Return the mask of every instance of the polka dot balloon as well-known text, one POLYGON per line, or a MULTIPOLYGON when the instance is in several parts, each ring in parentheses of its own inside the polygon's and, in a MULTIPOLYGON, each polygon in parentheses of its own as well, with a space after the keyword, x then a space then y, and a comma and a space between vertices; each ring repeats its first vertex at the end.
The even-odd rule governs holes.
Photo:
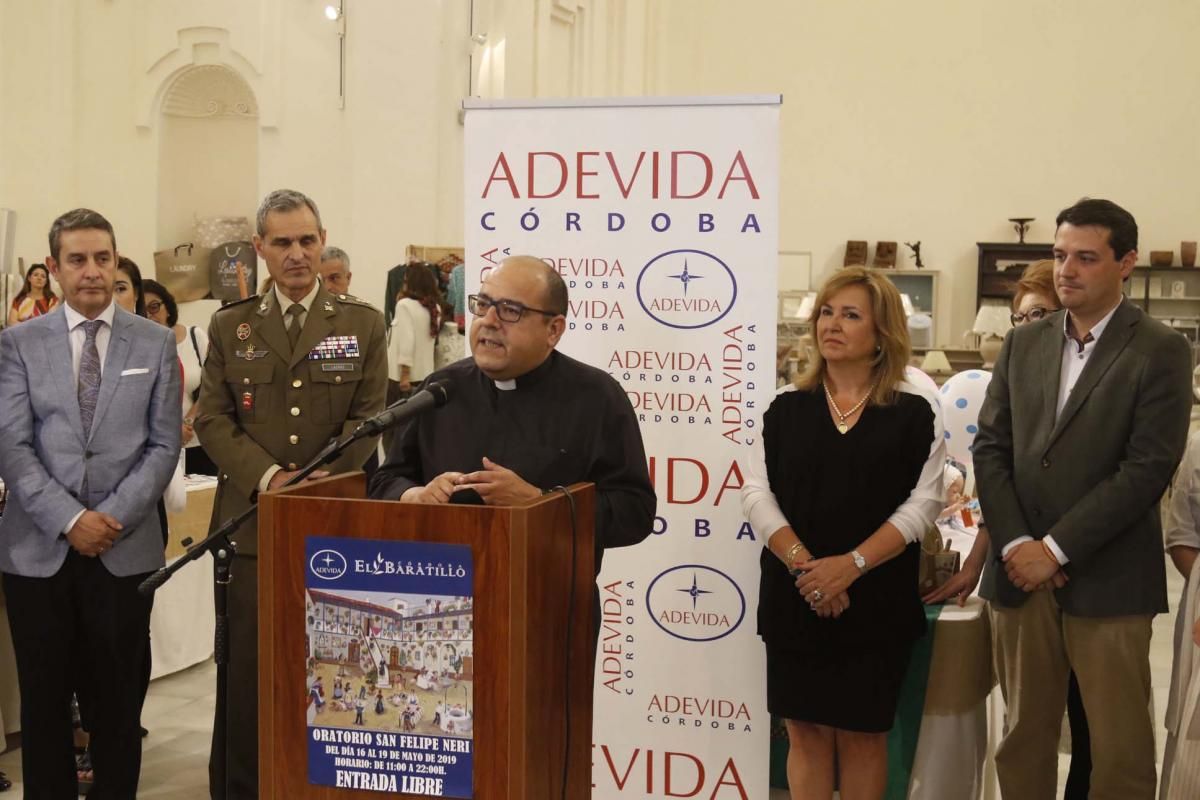
POLYGON ((947 454, 963 464, 970 464, 975 436, 978 431, 979 414, 991 376, 990 372, 982 370, 970 370, 953 375, 941 388, 941 395, 947 454))

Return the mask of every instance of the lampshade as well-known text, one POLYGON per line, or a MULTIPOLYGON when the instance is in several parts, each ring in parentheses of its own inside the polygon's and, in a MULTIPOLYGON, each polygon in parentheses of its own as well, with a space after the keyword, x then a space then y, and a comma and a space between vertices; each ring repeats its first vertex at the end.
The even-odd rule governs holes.
POLYGON ((795 315, 795 318, 805 320, 811 317, 814 307, 817 294, 814 290, 805 294, 795 315))
POLYGON ((1003 338, 1011 328, 1010 312, 1007 306, 986 304, 980 306, 972 328, 970 332, 980 336, 994 336, 998 338, 1003 338))
POLYGON ((926 354, 922 363, 921 369, 927 373, 948 373, 952 372, 952 368, 944 351, 938 350, 929 350, 926 354))

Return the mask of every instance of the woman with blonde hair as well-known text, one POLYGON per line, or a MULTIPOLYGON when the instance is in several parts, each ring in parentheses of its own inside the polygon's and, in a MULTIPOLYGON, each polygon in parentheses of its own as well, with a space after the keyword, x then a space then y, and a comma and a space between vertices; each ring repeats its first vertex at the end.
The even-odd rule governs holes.
POLYGON ((918 592, 918 541, 942 509, 945 451, 937 401, 931 392, 904 381, 911 348, 899 292, 878 272, 853 267, 837 271, 819 290, 811 320, 816 345, 814 357, 796 383, 780 392, 764 415, 760 446, 753 455, 741 499, 749 521, 767 543, 762 553, 758 630, 766 645, 768 708, 785 721, 790 743, 787 770, 792 798, 831 798, 836 764, 840 796, 846 800, 883 797, 887 775, 886 733, 891 727, 912 643, 925 632, 925 619, 918 592))

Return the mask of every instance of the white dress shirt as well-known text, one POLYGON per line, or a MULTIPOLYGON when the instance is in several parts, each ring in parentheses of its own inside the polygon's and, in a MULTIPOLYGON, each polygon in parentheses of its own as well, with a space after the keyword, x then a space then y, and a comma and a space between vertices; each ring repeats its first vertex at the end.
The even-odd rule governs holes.
MULTIPOLYGON (((81 325, 89 319, 77 311, 68 303, 63 303, 68 326, 69 345, 71 350, 73 374, 77 383, 83 347, 87 336, 81 325)), ((106 357, 106 353, 111 337, 111 331, 115 313, 115 301, 110 301, 109 305, 95 319, 103 322, 96 334, 96 342, 102 376, 106 357)), ((70 531, 86 510, 86 508, 75 515, 68 523, 63 531, 64 536, 70 531)))
MULTIPOLYGON (((1071 332, 1071 319, 1069 311, 1064 314, 1063 329, 1064 338, 1060 372, 1060 379, 1055 418, 1056 423, 1077 382, 1103 333, 1116 310, 1120 305, 1120 301, 1094 325, 1082 341, 1075 339, 1071 332)), ((1046 535, 1043 540, 1061 566, 1066 565, 1070 560, 1057 544, 1051 535, 1046 535)), ((1027 535, 1015 538, 1002 549, 1002 556, 1006 556, 1015 547, 1025 542, 1033 541, 1033 537, 1027 535)))
MULTIPOLYGON (((68 304, 64 304, 69 333, 69 340, 72 356, 72 366, 74 376, 77 382, 83 346, 86 340, 86 333, 80 325, 89 319, 68 304)), ((111 337, 111 331, 115 314, 115 301, 109 304, 96 318, 104 323, 99 329, 96 336, 96 342, 102 375, 106 357, 106 353, 111 337)))

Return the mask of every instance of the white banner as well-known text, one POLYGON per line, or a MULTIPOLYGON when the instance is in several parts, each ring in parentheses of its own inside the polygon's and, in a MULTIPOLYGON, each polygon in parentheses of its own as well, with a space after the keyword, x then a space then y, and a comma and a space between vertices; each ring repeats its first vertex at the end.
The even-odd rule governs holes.
POLYGON ((592 769, 594 798, 696 797, 761 799, 768 796, 768 716, 765 703, 765 658, 755 623, 762 538, 743 520, 739 491, 759 418, 774 393, 777 293, 779 96, 680 100, 657 98, 553 104, 467 104, 465 177, 467 293, 476 291, 486 271, 507 255, 534 254, 557 268, 570 289, 569 325, 559 349, 607 371, 623 385, 639 417, 659 504, 653 535, 636 547, 607 551, 600 580, 602 615, 596 674, 592 769))

